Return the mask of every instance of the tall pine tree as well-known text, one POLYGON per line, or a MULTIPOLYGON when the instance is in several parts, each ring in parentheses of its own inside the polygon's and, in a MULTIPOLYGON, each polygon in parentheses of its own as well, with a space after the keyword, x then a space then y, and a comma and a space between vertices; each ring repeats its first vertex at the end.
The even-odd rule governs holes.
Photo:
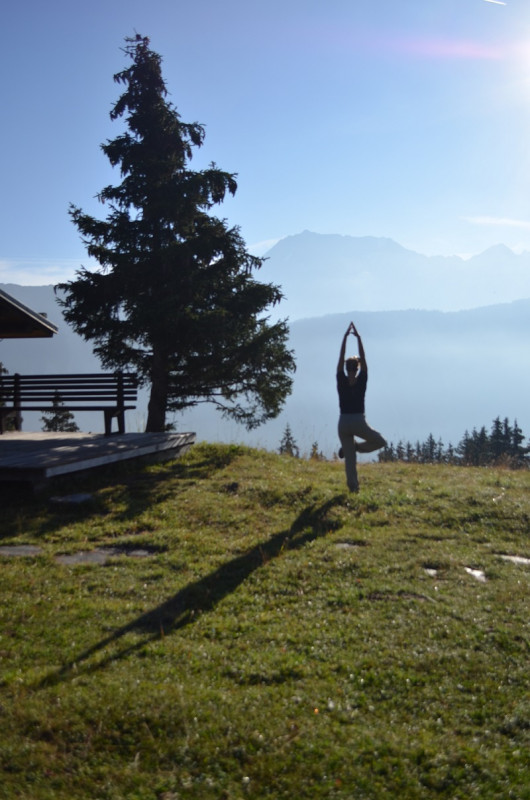
POLYGON ((203 144, 204 128, 197 123, 185 124, 169 101, 161 70, 161 57, 150 49, 148 37, 127 38, 125 52, 133 63, 114 78, 126 88, 110 112, 112 121, 124 117, 128 130, 101 146, 111 165, 120 169, 122 181, 118 186, 106 186, 97 197, 110 208, 106 220, 98 220, 73 205, 69 211, 89 253, 100 265, 99 271, 78 270, 76 280, 60 285, 66 320, 86 339, 94 342, 94 351, 106 368, 136 370, 142 383, 151 385, 146 431, 164 431, 167 411, 178 411, 205 401, 216 403, 222 412, 251 428, 278 414, 292 386, 293 354, 287 348, 288 329, 285 321, 269 324, 266 309, 282 300, 279 286, 259 282, 254 275, 263 260, 249 254, 237 228, 210 214, 211 209, 237 190, 235 175, 219 170, 213 162, 206 170, 194 171, 188 167, 194 150, 203 144))

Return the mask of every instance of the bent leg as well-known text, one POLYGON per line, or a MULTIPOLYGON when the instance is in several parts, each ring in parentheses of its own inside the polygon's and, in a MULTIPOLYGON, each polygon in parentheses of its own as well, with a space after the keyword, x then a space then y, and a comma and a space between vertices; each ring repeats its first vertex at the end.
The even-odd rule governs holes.
POLYGON ((370 426, 368 424, 363 416, 356 425, 355 436, 365 440, 362 442, 358 443, 356 447, 358 452, 367 453, 380 449, 386 445, 386 441, 382 435, 370 426))

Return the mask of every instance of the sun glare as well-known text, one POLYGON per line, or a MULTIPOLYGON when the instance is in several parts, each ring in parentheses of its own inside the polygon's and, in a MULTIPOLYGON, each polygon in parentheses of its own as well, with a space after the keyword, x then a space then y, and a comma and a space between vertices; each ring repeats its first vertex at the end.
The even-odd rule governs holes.
POLYGON ((514 90, 517 94, 519 98, 524 97, 525 102, 528 102, 530 91, 530 40, 515 43, 510 49, 510 53, 512 65, 512 74, 514 82, 514 90))

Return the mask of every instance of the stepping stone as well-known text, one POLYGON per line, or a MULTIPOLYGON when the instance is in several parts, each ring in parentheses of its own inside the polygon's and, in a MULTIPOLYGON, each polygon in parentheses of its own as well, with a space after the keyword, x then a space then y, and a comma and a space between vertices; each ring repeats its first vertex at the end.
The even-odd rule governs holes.
POLYGON ((152 555, 154 551, 139 548, 135 549, 131 549, 124 547, 108 547, 104 548, 98 548, 91 551, 80 551, 76 553, 57 555, 55 560, 59 563, 65 565, 92 564, 105 565, 111 557, 119 556, 123 555, 134 558, 144 558, 152 555))
POLYGON ((91 551, 81 551, 76 553, 59 555, 56 556, 56 561, 61 564, 66 565, 89 564, 98 564, 102 565, 106 564, 110 556, 114 555, 114 553, 107 550, 95 550, 91 551))
POLYGON ((351 540, 347 541, 343 541, 335 543, 335 548, 344 550, 355 549, 361 547, 365 547, 367 544, 367 542, 363 540, 351 540))
POLYGON ((77 493, 64 496, 54 496, 50 498, 50 504, 58 506, 73 506, 88 502, 93 499, 93 495, 89 493, 77 493))
POLYGON ((465 567, 465 571, 477 580, 481 582, 486 582, 486 578, 485 573, 481 570, 465 567))
POLYGON ((519 564, 530 565, 530 558, 523 557, 515 555, 507 555, 499 554, 501 559, 511 562, 515 564, 519 564))
POLYGON ((4 546, 0 547, 0 554, 7 557, 26 556, 34 556, 39 554, 43 551, 41 547, 33 545, 14 545, 12 546, 4 546))

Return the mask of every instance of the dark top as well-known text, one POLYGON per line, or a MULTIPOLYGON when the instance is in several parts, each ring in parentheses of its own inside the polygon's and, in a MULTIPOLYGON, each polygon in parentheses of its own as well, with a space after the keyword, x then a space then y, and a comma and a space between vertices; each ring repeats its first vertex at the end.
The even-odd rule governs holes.
POLYGON ((353 386, 349 384, 348 377, 342 372, 337 372, 337 388, 339 396, 339 400, 340 412, 344 414, 356 414, 365 412, 365 395, 367 383, 367 373, 361 369, 353 386))

